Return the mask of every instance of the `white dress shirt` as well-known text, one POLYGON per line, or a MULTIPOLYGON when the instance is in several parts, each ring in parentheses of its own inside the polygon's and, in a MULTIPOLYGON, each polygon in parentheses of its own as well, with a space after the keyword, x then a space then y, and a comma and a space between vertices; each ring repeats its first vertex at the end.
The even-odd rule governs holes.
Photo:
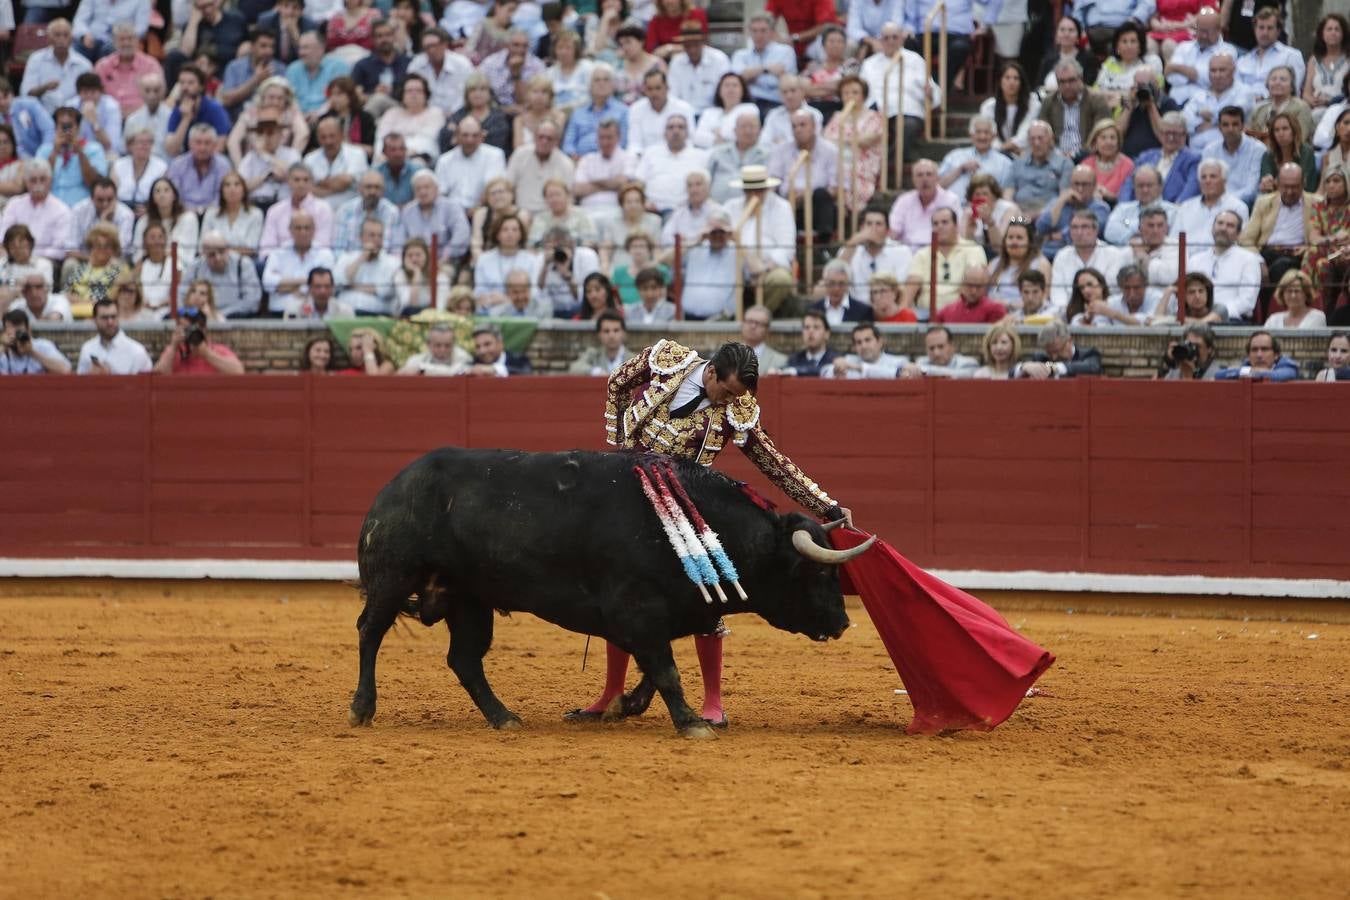
POLYGON ((316 184, 331 176, 350 175, 353 180, 346 190, 323 198, 335 214, 347 202, 357 195, 356 184, 360 177, 370 166, 364 151, 354 145, 343 142, 336 156, 330 160, 322 148, 316 149, 305 156, 303 161, 312 174, 316 184))
POLYGON ((464 105, 464 84, 475 70, 473 64, 461 54, 447 50, 439 74, 435 72, 425 53, 419 53, 411 59, 406 70, 408 74, 419 74, 427 80, 431 88, 430 104, 440 108, 448 119, 464 105))
POLYGON ((351 306, 354 310, 380 315, 392 315, 395 300, 394 281, 401 262, 391 254, 380 253, 374 261, 365 260, 364 250, 348 251, 338 258, 333 268, 335 285, 340 291, 338 299, 351 306), (353 289, 351 285, 368 285, 375 288, 375 293, 353 289), (351 278, 347 276, 348 268, 355 262, 361 263, 351 278))
POLYGON ((866 245, 859 246, 850 261, 851 279, 849 294, 863 302, 870 303, 870 278, 877 273, 891 273, 903 282, 908 272, 913 255, 909 247, 889 239, 877 255, 873 256, 866 245))
POLYGON ((262 285, 270 295, 269 310, 274 313, 280 311, 287 315, 295 315, 304 300, 306 288, 302 288, 294 293, 278 294, 277 289, 281 281, 294 280, 305 282, 311 270, 321 267, 334 268, 334 258, 330 249, 311 247, 309 251, 301 256, 292 246, 275 250, 269 255, 263 272, 262 285))
POLYGON ((671 210, 687 202, 686 178, 689 172, 698 169, 708 169, 708 151, 688 145, 676 155, 663 143, 646 151, 637 167, 636 178, 646 184, 647 198, 660 210, 671 210))
POLYGON ((691 62, 685 52, 677 53, 669 60, 668 79, 670 94, 688 104, 696 111, 700 112, 713 105, 716 88, 723 75, 730 71, 730 59, 723 51, 705 44, 698 65, 691 62))
POLYGON ((1213 223, 1218 214, 1225 211, 1235 212, 1239 217, 1244 227, 1248 218, 1247 206, 1236 196, 1226 191, 1212 207, 1205 204, 1202 196, 1196 196, 1180 204, 1169 235, 1174 238, 1182 232, 1186 233, 1189 247, 1199 248, 1211 244, 1213 223))
MULTIPOLYGON (((925 88, 931 98, 934 109, 941 108, 943 98, 939 85, 930 77, 927 62, 918 54, 907 49, 901 51, 903 55, 903 114, 907 116, 922 117, 924 113, 925 88)), ((883 90, 887 98, 887 116, 894 116, 901 107, 901 80, 895 71, 887 81, 884 76, 892 61, 878 53, 868 57, 861 65, 859 75, 868 85, 868 105, 878 110, 882 108, 883 90)))
POLYGON ((688 126, 688 131, 691 141, 696 128, 696 118, 694 109, 688 102, 670 95, 661 111, 654 110, 649 100, 644 97, 632 104, 628 111, 628 128, 626 149, 632 154, 641 155, 650 148, 664 147, 666 142, 664 133, 667 120, 674 115, 684 115, 688 126))
MULTIPOLYGON (((758 227, 754 215, 747 220, 737 236, 739 243, 749 252, 755 252, 775 266, 790 269, 796 254, 796 227, 792 208, 785 199, 772 192, 767 192, 763 197, 758 227)), ((733 224, 739 221, 744 212, 745 200, 743 196, 731 200, 724 206, 733 224)))
POLYGON ((1216 302, 1222 302, 1232 318, 1250 317, 1254 310, 1261 285, 1262 269, 1262 259, 1259 254, 1234 244, 1226 250, 1216 253, 1217 248, 1210 247, 1189 255, 1187 271, 1200 273, 1210 277, 1214 284, 1216 302))
POLYGON ((1077 273, 1085 268, 1094 268, 1106 278, 1110 295, 1115 296, 1120 292, 1115 278, 1119 270, 1129 259, 1129 252, 1110 245, 1099 239, 1096 248, 1085 262, 1071 243, 1056 253, 1052 267, 1050 305, 1062 314, 1067 307, 1073 287, 1073 280, 1077 273))
MULTIPOLYGON (((900 369, 909 363, 909 359, 903 355, 894 355, 882 352, 876 360, 869 363, 856 354, 849 354, 843 358, 852 363, 860 365, 860 369, 850 369, 844 377, 848 379, 884 379, 895 378, 900 369)), ((821 378, 836 378, 834 366, 830 365, 821 370, 821 378)))
POLYGON ((152 370, 153 364, 144 346, 120 331, 107 343, 98 335, 83 343, 80 351, 76 370, 76 374, 88 374, 92 369, 92 362, 96 359, 106 371, 114 375, 130 375, 147 373, 152 370))
POLYGON ((484 190, 487 182, 504 173, 506 165, 505 153, 499 148, 483 142, 471 156, 465 156, 462 147, 457 146, 440 157, 435 166, 435 173, 443 195, 456 202, 466 210, 472 210, 482 204, 484 190))
MULTIPOLYGON (((784 105, 774 108, 765 116, 758 144, 767 155, 780 144, 794 142, 791 125, 791 114, 784 105)), ((815 120, 817 134, 822 133, 824 128, 823 117, 819 110, 810 106, 803 105, 802 109, 808 110, 815 120)))
MULTIPOLYGON (((638 157, 629 151, 616 147, 611 157, 605 157, 598 151, 584 155, 577 164, 574 184, 589 183, 621 177, 631 179, 636 172, 638 157)), ((578 205, 584 208, 612 210, 618 207, 618 191, 604 190, 591 193, 580 199, 578 205)), ((630 137, 632 132, 630 119, 630 137)))

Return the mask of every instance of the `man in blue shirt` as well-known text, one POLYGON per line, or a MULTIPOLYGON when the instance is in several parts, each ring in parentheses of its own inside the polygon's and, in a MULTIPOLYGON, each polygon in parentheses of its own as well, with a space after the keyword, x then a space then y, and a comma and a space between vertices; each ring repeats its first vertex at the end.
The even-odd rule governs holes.
POLYGON ((0 124, 10 125, 15 134, 18 155, 22 158, 33 157, 40 146, 53 140, 55 131, 54 122, 50 114, 38 99, 30 97, 16 97, 12 83, 6 78, 0 77, 0 124))
POLYGON ((164 140, 165 153, 172 158, 187 150, 187 133, 192 126, 201 123, 209 124, 217 133, 222 148, 231 126, 228 114, 219 102, 204 93, 206 78, 199 68, 188 65, 181 68, 178 74, 179 99, 177 105, 170 114, 167 124, 168 133, 164 140))
POLYGON ((248 54, 232 60, 225 68, 222 83, 218 93, 219 102, 226 108, 231 118, 237 117, 244 104, 267 78, 280 73, 282 67, 275 57, 276 39, 272 33, 260 27, 254 27, 250 32, 251 49, 248 54))
POLYGON ((1223 139, 1207 147, 1202 154, 1202 159, 1217 159, 1223 161, 1229 168, 1228 190, 1250 207, 1255 200, 1259 187, 1262 159, 1267 151, 1265 145, 1245 133, 1245 114, 1241 107, 1232 105, 1221 108, 1219 115, 1219 129, 1223 139))
POLYGON ((108 174, 108 162, 101 146, 96 142, 88 142, 79 137, 81 118, 79 110, 69 107, 62 107, 55 112, 55 140, 39 148, 36 155, 50 164, 52 171, 51 195, 72 207, 90 196, 90 189, 95 179, 108 174))
POLYGON ((1248 379, 1281 382, 1299 380, 1298 367, 1294 360, 1281 354, 1279 341, 1270 332, 1262 330, 1251 333, 1247 346, 1247 358, 1239 365, 1220 369, 1214 377, 1218 380, 1248 379))
POLYGON ((391 133, 385 136, 382 146, 384 161, 373 168, 382 176, 384 184, 383 197, 400 208, 412 201, 414 194, 412 183, 413 175, 427 167, 418 159, 408 160, 406 140, 402 134, 391 133))
POLYGON ((749 26, 750 46, 737 49, 731 59, 731 68, 745 79, 749 85, 751 98, 759 107, 762 115, 783 102, 778 83, 780 75, 797 73, 797 57, 791 46, 773 41, 773 17, 762 12, 751 17, 749 26))
POLYGON ((598 152, 597 132, 600 121, 612 119, 618 123, 620 131, 620 146, 627 147, 628 117, 628 107, 614 97, 614 81, 613 68, 602 62, 596 64, 590 78, 590 103, 576 109, 568 120, 561 149, 575 161, 586 154, 598 152))
POLYGON ((327 87, 335 78, 348 74, 350 68, 337 57, 325 54, 324 42, 317 32, 308 32, 301 35, 299 43, 299 58, 286 68, 286 78, 291 84, 301 110, 311 122, 315 120, 320 110, 325 105, 327 87))

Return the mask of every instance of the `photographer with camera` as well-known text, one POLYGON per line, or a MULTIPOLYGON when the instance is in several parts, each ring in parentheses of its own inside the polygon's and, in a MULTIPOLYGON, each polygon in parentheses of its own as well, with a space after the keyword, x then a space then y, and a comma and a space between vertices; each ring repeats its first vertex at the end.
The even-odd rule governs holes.
POLYGON ((1148 150, 1159 149, 1162 145, 1162 116, 1170 112, 1180 112, 1182 106, 1159 89, 1156 70, 1147 65, 1136 70, 1133 75, 1133 90, 1121 94, 1121 111, 1118 121, 1123 137, 1121 152, 1133 160, 1148 150))
MULTIPOLYGON (((59 374, 70 374, 71 366, 53 343, 46 339, 33 337, 29 329, 29 320, 25 312, 18 310, 11 310, 3 314, 3 333, 0 337, 0 375, 59 374)), ((41 279, 40 275, 33 275, 32 279, 41 279)))
POLYGON ((599 271, 598 254, 589 247, 577 246, 571 234, 566 228, 553 227, 546 232, 541 243, 540 258, 545 261, 539 268, 536 283, 538 289, 536 303, 545 310, 540 317, 570 319, 576 316, 582 305, 582 286, 589 275, 599 271))
POLYGON ((1186 328, 1180 341, 1171 341, 1164 355, 1158 375, 1164 380, 1214 380, 1221 366, 1215 354, 1215 336, 1210 324, 1192 324, 1186 328))
POLYGON ((244 367, 229 347, 210 341, 207 331, 208 319, 206 312, 195 307, 179 307, 173 339, 164 349, 154 367, 154 372, 158 374, 213 374, 236 375, 244 374, 244 367))

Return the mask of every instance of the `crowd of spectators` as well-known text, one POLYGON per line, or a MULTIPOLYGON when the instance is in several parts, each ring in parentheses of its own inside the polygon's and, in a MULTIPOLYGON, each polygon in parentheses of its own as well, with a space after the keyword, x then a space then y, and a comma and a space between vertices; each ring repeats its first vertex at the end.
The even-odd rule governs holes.
MULTIPOLYGON (((1276 330, 1350 325, 1350 23, 1336 12, 1319 20, 1308 59, 1286 44, 1282 2, 1209 5, 1194 0, 1069 3, 1044 53, 1025 39, 1025 2, 947 3, 948 83, 960 88, 974 41, 988 35, 998 58, 992 94, 969 121, 969 143, 920 159, 924 107, 946 105, 919 39, 935 0, 770 1, 746 22, 744 44, 729 55, 710 44, 708 14, 693 0, 450 0, 174 0, 164 24, 132 0, 31 0, 20 8, 27 23, 45 22, 47 46, 28 57, 19 86, 0 78, 0 301, 19 321, 93 319, 100 336, 79 371, 241 371, 238 359, 207 330, 224 319, 405 317, 429 310, 492 318, 593 320, 599 344, 573 370, 610 368, 622 358, 624 325, 700 320, 802 317, 804 351, 766 370, 830 377, 1063 377, 1100 371, 1100 359, 1065 327, 1264 325, 1276 330), (983 366, 931 345, 918 361, 887 354, 871 322, 989 324, 983 366), (163 319, 177 306, 175 340, 152 367, 105 323, 163 319), (884 193, 889 152, 903 137, 912 190, 884 193), (804 235, 825 253, 816 284, 801 284, 804 235), (830 359, 822 336, 849 322, 855 353, 830 359), (1038 353, 1024 358, 1016 325, 1041 326, 1038 353)), ((474 354, 431 348, 398 372, 519 374, 528 364, 503 350, 500 328, 484 320, 473 329, 474 354)), ((364 374, 394 373, 377 328, 356 328, 349 347, 306 347, 304 367, 326 369, 344 355, 364 374)), ((1250 348, 1241 376, 1279 377, 1278 341, 1250 348)), ((0 371, 60 370, 34 337, 24 366, 5 361, 0 371)), ((6 360, 20 345, 6 330, 6 360)))

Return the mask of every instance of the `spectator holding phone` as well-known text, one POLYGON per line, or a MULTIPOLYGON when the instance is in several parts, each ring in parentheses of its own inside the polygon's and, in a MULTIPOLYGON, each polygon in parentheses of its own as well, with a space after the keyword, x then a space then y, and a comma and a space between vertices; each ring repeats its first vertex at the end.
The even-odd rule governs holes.
POLYGON ((118 305, 115 299, 108 297, 97 301, 93 304, 93 315, 97 334, 81 347, 76 370, 77 374, 108 375, 131 375, 152 372, 153 365, 146 348, 139 342, 129 337, 121 330, 118 305))

